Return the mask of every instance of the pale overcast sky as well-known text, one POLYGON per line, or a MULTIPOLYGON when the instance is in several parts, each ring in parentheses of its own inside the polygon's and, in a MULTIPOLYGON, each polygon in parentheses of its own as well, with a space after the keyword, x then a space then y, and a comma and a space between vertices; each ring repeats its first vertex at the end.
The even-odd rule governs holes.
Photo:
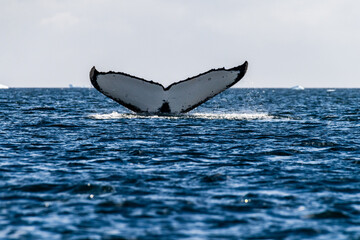
POLYGON ((126 1, 116 0, 0 0, 0 68, 1 72, 0 83, 13 87, 66 87, 70 84, 78 86, 89 86, 89 71, 93 65, 100 71, 121 71, 167 85, 213 68, 237 66, 247 60, 249 64, 249 72, 236 87, 291 87, 298 84, 307 87, 360 87, 360 0, 130 0, 126 1))

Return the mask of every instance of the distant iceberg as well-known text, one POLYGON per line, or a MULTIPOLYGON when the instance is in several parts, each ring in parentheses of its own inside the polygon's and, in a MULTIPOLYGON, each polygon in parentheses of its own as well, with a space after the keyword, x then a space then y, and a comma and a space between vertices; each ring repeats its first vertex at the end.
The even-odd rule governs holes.
POLYGON ((78 86, 71 84, 69 84, 69 88, 92 88, 89 86, 78 86))
POLYGON ((302 90, 306 89, 302 86, 298 85, 293 87, 290 89, 297 90, 302 90))
POLYGON ((8 89, 9 87, 5 85, 1 84, 0 85, 0 89, 8 89))

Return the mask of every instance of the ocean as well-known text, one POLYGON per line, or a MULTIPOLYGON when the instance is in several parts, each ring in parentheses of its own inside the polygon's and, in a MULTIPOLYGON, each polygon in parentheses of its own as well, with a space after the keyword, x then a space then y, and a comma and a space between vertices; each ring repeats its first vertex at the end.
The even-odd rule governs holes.
POLYGON ((28 89, 14 88, 0 91, 0 239, 231 239, 360 239, 360 89, 307 89, 300 91, 288 89, 229 89, 187 114, 172 116, 154 116, 134 114, 93 89, 28 89))

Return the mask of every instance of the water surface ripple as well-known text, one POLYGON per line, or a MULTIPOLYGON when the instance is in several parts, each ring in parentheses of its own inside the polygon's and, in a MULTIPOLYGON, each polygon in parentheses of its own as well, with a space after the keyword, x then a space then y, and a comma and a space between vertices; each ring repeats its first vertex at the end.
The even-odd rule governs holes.
POLYGON ((301 91, 282 89, 230 89, 187 114, 174 116, 154 116, 133 114, 92 89, 9 89, 0 91, 0 239, 360 239, 360 89, 337 89, 331 92, 324 89, 308 89, 301 91))

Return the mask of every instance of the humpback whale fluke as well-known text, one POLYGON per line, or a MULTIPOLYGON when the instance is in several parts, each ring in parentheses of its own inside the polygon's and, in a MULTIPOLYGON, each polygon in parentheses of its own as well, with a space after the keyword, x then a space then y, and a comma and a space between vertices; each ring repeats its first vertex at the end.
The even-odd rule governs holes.
POLYGON ((198 75, 172 84, 165 88, 164 86, 156 82, 150 81, 121 72, 99 72, 93 67, 90 72, 90 79, 92 84, 95 88, 106 96, 121 104, 134 112, 159 114, 160 113, 172 114, 185 113, 195 108, 206 101, 232 86, 242 79, 247 70, 248 63, 246 61, 244 64, 230 69, 221 68, 217 69, 213 69, 198 75))

